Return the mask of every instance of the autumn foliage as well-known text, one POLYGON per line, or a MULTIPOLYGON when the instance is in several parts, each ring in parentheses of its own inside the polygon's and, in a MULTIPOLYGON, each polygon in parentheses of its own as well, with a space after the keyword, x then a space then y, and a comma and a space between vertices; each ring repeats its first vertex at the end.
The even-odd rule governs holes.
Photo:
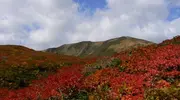
MULTIPOLYGON (((25 87, 17 89, 0 88, 0 99, 5 100, 36 100, 40 99, 60 100, 65 99, 69 100, 73 99, 88 100, 86 99, 97 100, 101 99, 104 100, 141 100, 171 100, 169 99, 179 100, 180 86, 179 88, 180 80, 180 35, 170 40, 166 40, 161 43, 156 45, 156 44, 145 47, 142 47, 122 52, 111 57, 98 58, 94 59, 88 59, 68 58, 68 61, 72 61, 74 63, 67 65, 65 65, 58 69, 53 73, 48 74, 48 77, 42 77, 38 79, 33 80, 32 83, 25 87), (87 67, 91 67, 95 69, 91 74, 85 75, 87 67), (102 63, 98 65, 100 60, 102 63), (93 67, 97 65, 99 67, 93 67)), ((66 62, 67 59, 60 58, 53 56, 49 56, 54 54, 52 54, 48 54, 47 60, 51 60, 53 65, 57 60, 66 62)), ((42 62, 47 62, 43 59, 41 59, 42 62)), ((39 64, 33 60, 34 64, 39 64)), ((12 61, 11 64, 18 63, 12 61)), ((12 57, 7 59, 11 61, 12 57)), ((21 62, 20 59, 16 61, 21 62)), ((35 52, 30 50, 29 52, 35 52)), ((8 56, 7 54, 3 56, 8 56)), ((7 65, 11 63, 5 64, 7 65)), ((29 62, 26 63, 29 64, 29 62)))

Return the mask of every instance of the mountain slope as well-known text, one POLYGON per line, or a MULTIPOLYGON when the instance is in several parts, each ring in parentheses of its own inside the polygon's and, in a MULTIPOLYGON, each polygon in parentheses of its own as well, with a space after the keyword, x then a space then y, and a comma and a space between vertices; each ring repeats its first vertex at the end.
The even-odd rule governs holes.
MULTIPOLYGON (((11 89, 1 88, 0 86, 0 100, 34 100, 38 99, 43 100, 100 100, 98 99, 107 100, 180 100, 180 39, 180 35, 170 40, 166 40, 159 44, 151 45, 145 47, 141 47, 136 49, 115 54, 116 55, 105 57, 97 57, 95 61, 89 62, 91 60, 87 60, 86 64, 77 64, 70 66, 66 66, 59 69, 54 73, 48 75, 48 77, 41 78, 34 80, 30 85, 23 88, 10 90, 11 89), (87 70, 89 69, 95 69, 93 70, 87 70)), ((14 72, 19 73, 17 70, 13 70, 14 72)), ((24 80, 24 72, 22 79, 24 80)), ((10 80, 7 81, 12 84, 10 80)), ((3 81, 0 81, 2 85, 3 81)), ((49 52, 45 54, 50 54, 49 52)))
POLYGON ((118 37, 120 38, 116 38, 105 41, 97 42, 85 41, 77 43, 71 44, 66 44, 56 48, 50 48, 44 51, 49 52, 60 54, 69 55, 84 57, 89 56, 107 56, 115 54, 113 53, 118 53, 122 51, 129 50, 127 49, 135 48, 141 46, 145 46, 153 44, 154 43, 145 40, 133 38, 131 37, 118 37))
MULTIPOLYGON (((64 66, 69 66, 73 64, 80 64, 84 61, 76 57, 70 56, 58 55, 51 53, 46 53, 38 51, 33 50, 22 46, 10 45, 0 45, 0 88, 6 87, 11 88, 16 88, 28 86, 31 82, 31 80, 37 79, 40 76, 46 76, 50 73, 52 73, 56 71, 58 69, 64 66)), ((1 91, 0 93, 1 95, 1 91)))

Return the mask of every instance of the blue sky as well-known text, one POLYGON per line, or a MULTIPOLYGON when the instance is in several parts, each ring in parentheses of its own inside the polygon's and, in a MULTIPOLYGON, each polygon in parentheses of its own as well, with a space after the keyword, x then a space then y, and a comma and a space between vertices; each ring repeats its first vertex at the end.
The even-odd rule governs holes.
POLYGON ((26 25, 28 24, 22 25, 22 27, 25 31, 29 33, 29 32, 41 29, 40 25, 37 23, 33 23, 31 24, 30 24, 26 25))
POLYGON ((89 11, 92 15, 96 10, 97 9, 102 9, 106 8, 107 3, 106 0, 73 0, 76 2, 80 4, 81 8, 78 10, 81 12, 88 10, 89 10, 89 11))
POLYGON ((180 17, 180 7, 173 7, 169 9, 169 13, 168 20, 171 21, 180 17))

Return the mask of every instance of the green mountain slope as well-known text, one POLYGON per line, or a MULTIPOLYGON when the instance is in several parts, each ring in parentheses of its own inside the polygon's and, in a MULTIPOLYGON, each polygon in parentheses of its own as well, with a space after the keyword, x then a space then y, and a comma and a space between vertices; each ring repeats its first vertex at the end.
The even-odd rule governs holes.
POLYGON ((107 56, 112 55, 119 52, 127 50, 132 48, 136 48, 140 46, 145 46, 153 44, 154 43, 145 40, 129 37, 118 37, 120 38, 109 39, 111 40, 97 42, 85 41, 77 43, 71 44, 66 44, 56 48, 50 48, 44 51, 49 52, 50 52, 58 54, 70 55, 82 57, 91 56, 107 56))

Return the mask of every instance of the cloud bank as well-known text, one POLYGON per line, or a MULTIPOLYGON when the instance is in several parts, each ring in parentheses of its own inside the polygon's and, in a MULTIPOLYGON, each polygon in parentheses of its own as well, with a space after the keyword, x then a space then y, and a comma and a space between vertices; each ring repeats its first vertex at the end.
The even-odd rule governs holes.
POLYGON ((180 18, 177 18, 171 21, 166 20, 170 14, 170 9, 174 7, 180 7, 180 0, 173 0, 169 1, 165 0, 107 0, 106 9, 96 9, 92 15, 88 15, 88 10, 83 12, 79 12, 79 8, 82 6, 77 3, 71 0, 0 0, 0 44, 11 44, 22 45, 27 46, 34 49, 39 50, 62 45, 62 44, 83 41, 99 41, 122 36, 130 36, 138 38, 144 39, 155 42, 160 42, 165 39, 170 38, 177 35, 180 35, 180 18))

